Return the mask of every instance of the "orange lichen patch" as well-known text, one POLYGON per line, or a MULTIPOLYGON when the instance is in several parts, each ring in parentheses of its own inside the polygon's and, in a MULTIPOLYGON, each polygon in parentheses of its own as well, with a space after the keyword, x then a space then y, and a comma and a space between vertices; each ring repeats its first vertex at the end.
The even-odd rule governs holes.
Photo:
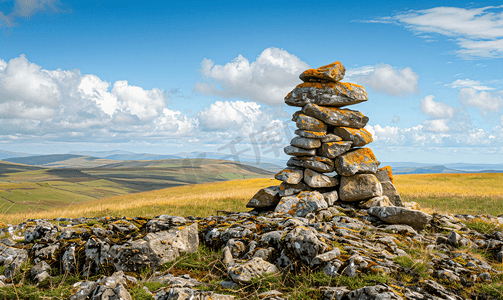
POLYGON ((367 144, 373 141, 373 139, 371 133, 367 131, 367 130, 363 128, 361 129, 357 129, 348 127, 344 127, 345 130, 350 131, 348 132, 354 136, 359 136, 364 139, 366 144, 367 144))
POLYGON ((346 70, 344 66, 338 61, 337 62, 321 67, 317 69, 309 69, 303 72, 299 77, 301 80, 306 81, 316 80, 337 81, 343 79, 346 70))
POLYGON ((364 164, 375 163, 377 160, 375 156, 370 148, 361 148, 359 149, 340 156, 344 158, 344 164, 347 165, 353 165, 364 164))
POLYGON ((324 83, 318 82, 305 82, 296 86, 296 88, 310 88, 325 89, 329 88, 330 89, 336 89, 334 88, 338 85, 337 84, 336 82, 328 82, 324 83))
POLYGON ((384 170, 386 170, 390 179, 393 184, 394 180, 393 182, 393 176, 391 167, 389 166, 385 166, 385 167, 378 169, 379 171, 384 170))

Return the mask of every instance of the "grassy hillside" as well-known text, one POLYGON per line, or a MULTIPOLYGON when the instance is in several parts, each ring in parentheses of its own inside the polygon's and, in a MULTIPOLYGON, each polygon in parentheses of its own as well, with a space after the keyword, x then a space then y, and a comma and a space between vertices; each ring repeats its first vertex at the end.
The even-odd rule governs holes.
MULTIPOLYGON (((125 216, 140 216, 151 217, 162 214, 189 216, 206 216, 218 214, 218 210, 229 211, 247 211, 246 204, 260 188, 280 184, 279 181, 267 178, 250 179, 180 186, 160 190, 124 195, 83 203, 76 203, 48 211, 27 212, 14 214, 0 215, 0 220, 9 223, 17 223, 30 218, 80 217, 103 216, 107 215, 120 217, 125 216)), ((419 203, 423 209, 431 213, 436 211, 441 212, 496 215, 503 213, 503 174, 455 174, 401 175, 395 176, 395 184, 404 201, 414 201, 419 203)))
POLYGON ((105 167, 77 169, 73 168, 57 169, 52 169, 29 166, 0 161, 0 214, 24 213, 32 213, 39 211, 45 211, 100 199, 133 193, 149 191, 190 184, 262 177, 272 177, 273 173, 253 167, 240 165, 233 162, 214 160, 158 160, 154 161, 142 161, 116 162, 105 167))

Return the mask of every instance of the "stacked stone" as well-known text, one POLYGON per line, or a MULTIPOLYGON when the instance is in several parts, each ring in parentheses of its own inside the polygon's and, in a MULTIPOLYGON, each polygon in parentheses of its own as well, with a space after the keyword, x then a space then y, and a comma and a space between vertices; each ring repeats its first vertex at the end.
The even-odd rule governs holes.
POLYGON ((339 62, 315 69, 306 70, 299 77, 303 82, 293 89, 285 98, 286 105, 302 108, 293 114, 292 120, 297 124, 296 136, 284 150, 286 154, 292 156, 287 163, 288 167, 276 174, 275 178, 282 181, 281 186, 273 186, 260 190, 246 206, 262 210, 273 210, 278 213, 282 213, 303 217, 312 212, 316 212, 331 206, 337 201, 352 203, 362 208, 369 208, 375 206, 404 206, 392 182, 391 167, 378 169, 379 163, 371 149, 364 146, 373 141, 371 134, 364 127, 370 119, 359 111, 342 108, 369 100, 363 86, 341 81, 345 74, 345 67, 339 62))

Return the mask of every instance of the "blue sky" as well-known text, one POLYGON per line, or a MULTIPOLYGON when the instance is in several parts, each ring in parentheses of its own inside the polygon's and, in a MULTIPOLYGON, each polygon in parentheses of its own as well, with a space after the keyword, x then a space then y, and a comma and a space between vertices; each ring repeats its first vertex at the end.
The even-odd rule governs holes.
POLYGON ((188 151, 219 151, 229 154, 232 147, 243 153, 284 159, 283 147, 288 143, 295 129, 289 118, 296 109, 285 105, 282 98, 301 81, 297 76, 304 70, 339 61, 347 68, 345 80, 360 84, 367 89, 369 101, 348 108, 360 111, 371 118, 366 128, 374 134, 374 141, 370 146, 381 161, 503 163, 503 7, 496 1, 465 2, 453 1, 394 2, 358 1, 338 3, 331 1, 151 1, 14 1, 2 0, 0 7, 0 150, 48 154, 84 150, 120 150, 166 154, 188 151))

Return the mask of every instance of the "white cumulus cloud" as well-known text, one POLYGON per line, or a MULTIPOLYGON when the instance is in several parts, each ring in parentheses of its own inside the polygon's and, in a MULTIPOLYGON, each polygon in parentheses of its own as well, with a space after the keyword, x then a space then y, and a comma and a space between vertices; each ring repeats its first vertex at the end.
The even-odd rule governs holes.
POLYGON ((244 126, 250 126, 255 122, 260 119, 262 113, 260 105, 254 102, 232 101, 217 101, 211 104, 210 107, 205 109, 198 114, 199 121, 202 126, 203 130, 210 131, 220 131, 235 130, 244 126))
POLYGON ((362 67, 352 70, 348 70, 347 74, 349 74, 348 78, 354 80, 359 84, 370 87, 377 92, 386 94, 392 96, 403 97, 411 93, 417 93, 418 89, 418 80, 419 76, 409 67, 401 69, 396 69, 387 64, 377 64, 379 65, 362 67))
POLYGON ((421 111, 433 119, 451 119, 455 117, 457 110, 453 107, 444 103, 433 101, 434 95, 429 95, 421 100, 420 107, 421 111))
POLYGON ((450 131, 450 127, 446 124, 450 121, 447 119, 436 119, 434 120, 425 120, 423 123, 423 131, 429 132, 440 133, 445 133, 450 131))
POLYGON ((466 106, 477 107, 481 115, 485 116, 489 112, 499 112, 503 106, 503 99, 499 96, 492 96, 491 93, 484 91, 478 91, 472 88, 461 89, 459 96, 458 97, 462 105, 466 106))
POLYGON ((283 100, 287 93, 296 85, 300 83, 298 75, 310 67, 294 55, 284 50, 272 47, 266 49, 258 56, 256 60, 250 63, 248 59, 240 55, 231 62, 224 65, 217 65, 210 59, 205 58, 201 64, 201 73, 206 81, 196 83, 193 90, 204 94, 213 95, 225 98, 237 98, 249 100, 272 105, 278 105, 283 104, 283 100))
POLYGON ((5 0, 3 1, 14 2, 14 10, 8 13, 0 11, 0 27, 11 27, 16 26, 15 21, 18 18, 28 18, 40 12, 46 12, 55 13, 63 11, 56 6, 60 4, 60 0, 15 0, 13 1, 5 0))

